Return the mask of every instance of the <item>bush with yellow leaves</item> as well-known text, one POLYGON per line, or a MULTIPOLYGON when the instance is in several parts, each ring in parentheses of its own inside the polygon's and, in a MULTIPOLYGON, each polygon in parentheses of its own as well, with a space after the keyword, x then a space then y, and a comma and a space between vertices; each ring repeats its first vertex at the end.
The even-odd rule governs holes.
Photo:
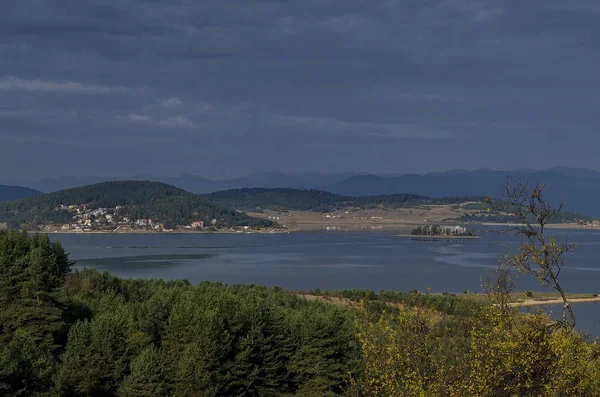
POLYGON ((354 381, 358 394, 364 396, 395 396, 418 397, 448 396, 459 397, 520 396, 558 397, 567 396, 600 396, 600 380, 599 349, 596 343, 589 343, 578 333, 566 328, 549 327, 549 320, 544 314, 530 314, 510 313, 491 306, 472 317, 441 316, 433 310, 420 308, 406 309, 394 314, 383 314, 377 322, 370 321, 363 313, 357 317, 357 337, 361 344, 364 366, 362 377, 354 381))

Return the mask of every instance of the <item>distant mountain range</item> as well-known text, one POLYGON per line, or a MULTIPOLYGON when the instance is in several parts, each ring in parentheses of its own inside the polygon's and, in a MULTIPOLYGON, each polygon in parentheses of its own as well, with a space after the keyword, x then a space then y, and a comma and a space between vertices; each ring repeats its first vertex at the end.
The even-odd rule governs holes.
MULTIPOLYGON (((396 194, 413 194, 431 197, 466 196, 485 196, 498 194, 509 175, 519 175, 534 181, 541 181, 550 184, 547 197, 551 200, 557 201, 562 197, 566 204, 566 209, 600 218, 600 172, 587 169, 566 167, 556 167, 542 170, 526 169, 512 171, 481 169, 472 171, 460 170, 421 174, 370 175, 351 172, 335 174, 315 173, 282 173, 278 172, 256 173, 243 177, 219 181, 211 180, 200 176, 187 174, 177 177, 163 177, 151 175, 139 175, 128 179, 163 182, 197 194, 205 194, 225 190, 243 188, 279 188, 318 189, 345 196, 366 196, 396 194)), ((80 177, 60 177, 62 178, 44 180, 28 185, 35 189, 47 192, 105 181, 117 180, 116 178, 80 177)))
POLYGON ((565 209, 571 211, 578 212, 589 216, 600 217, 600 173, 591 170, 560 167, 544 170, 495 171, 487 169, 471 171, 451 171, 444 173, 399 176, 391 177, 368 175, 370 176, 353 176, 327 187, 326 190, 337 194, 355 196, 409 193, 431 197, 458 196, 497 196, 501 191, 508 177, 517 175, 535 182, 539 181, 549 184, 546 194, 546 198, 551 201, 557 202, 562 199, 565 203, 565 209))
POLYGON ((0 185, 0 202, 16 200, 28 197, 36 196, 42 194, 42 192, 37 190, 32 189, 27 187, 16 186, 12 186, 0 185))

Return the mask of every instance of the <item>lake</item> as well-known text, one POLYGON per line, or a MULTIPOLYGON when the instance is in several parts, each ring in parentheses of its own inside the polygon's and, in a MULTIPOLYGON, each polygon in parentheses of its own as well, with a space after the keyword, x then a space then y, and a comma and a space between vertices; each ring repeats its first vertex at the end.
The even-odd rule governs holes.
MULTIPOLYGON (((466 290, 481 292, 480 278, 484 276, 486 268, 493 268, 498 258, 517 247, 519 240, 512 236, 496 234, 489 226, 474 229, 483 238, 470 240, 416 241, 387 232, 352 233, 348 232, 310 232, 279 234, 55 234, 51 238, 61 242, 76 263, 76 268, 89 267, 108 271, 120 277, 143 278, 186 279, 195 284, 203 280, 218 281, 228 284, 239 283, 251 283, 304 291, 318 288, 325 290, 360 288, 362 289, 408 291, 413 289, 424 290, 429 286, 433 292, 461 293, 466 290)), ((582 230, 550 230, 551 234, 578 245, 576 253, 568 258, 568 263, 561 276, 563 288, 569 292, 600 293, 600 231, 582 230)), ((600 305, 592 303, 574 304, 582 329, 596 329, 600 305)), ((520 278, 517 283, 519 290, 545 291, 534 280, 520 278)))

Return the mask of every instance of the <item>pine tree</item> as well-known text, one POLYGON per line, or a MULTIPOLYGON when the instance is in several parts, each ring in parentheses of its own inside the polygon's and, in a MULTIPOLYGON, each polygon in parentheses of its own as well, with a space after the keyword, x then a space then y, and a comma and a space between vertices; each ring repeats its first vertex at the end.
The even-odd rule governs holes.
POLYGON ((28 332, 17 329, 9 343, 3 345, 0 349, 0 395, 7 396, 40 396, 45 395, 52 387, 52 375, 54 368, 54 360, 48 349, 39 346, 36 341, 28 332))
POLYGON ((63 395, 83 396, 94 395, 114 395, 125 377, 129 374, 129 366, 132 359, 138 352, 140 347, 136 340, 131 339, 136 333, 131 326, 131 313, 125 308, 116 307, 112 311, 108 311, 96 316, 90 321, 80 321, 71 328, 65 352, 62 358, 62 364, 58 371, 57 380, 58 388, 63 395))
POLYGON ((61 304, 57 301, 58 290, 63 284, 71 265, 67 255, 58 243, 51 242, 47 236, 37 235, 33 236, 13 231, 0 231, 0 344, 1 348, 0 361, 0 390, 7 395, 38 395, 51 389, 50 380, 61 342, 66 332, 66 327, 62 319, 61 304))
POLYGON ((124 381, 118 392, 118 397, 162 397, 168 395, 169 390, 169 386, 166 380, 167 370, 165 363, 160 351, 155 346, 149 346, 142 351, 141 354, 134 359, 131 364, 131 373, 124 381))

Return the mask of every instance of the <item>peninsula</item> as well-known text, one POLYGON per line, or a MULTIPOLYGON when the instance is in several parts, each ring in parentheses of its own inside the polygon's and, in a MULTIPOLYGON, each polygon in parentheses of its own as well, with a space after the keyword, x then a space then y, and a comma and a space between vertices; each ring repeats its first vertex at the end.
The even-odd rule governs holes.
POLYGON ((0 222, 12 228, 34 231, 75 233, 82 232, 172 232, 200 231, 243 232, 273 230, 280 229, 279 225, 272 220, 256 218, 164 183, 142 181, 107 182, 75 188, 4 203, 0 203, 0 222))

